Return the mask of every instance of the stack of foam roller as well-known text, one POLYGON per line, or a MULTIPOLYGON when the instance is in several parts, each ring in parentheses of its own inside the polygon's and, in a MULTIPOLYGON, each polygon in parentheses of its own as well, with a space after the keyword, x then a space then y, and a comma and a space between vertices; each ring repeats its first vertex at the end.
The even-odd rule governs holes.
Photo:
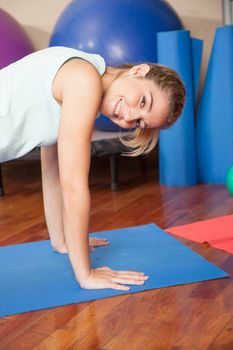
POLYGON ((179 73, 186 87, 187 98, 184 110, 181 117, 171 129, 161 131, 159 144, 160 174, 160 181, 161 185, 178 186, 194 185, 199 182, 212 184, 216 183, 223 184, 229 167, 233 162, 233 37, 233 25, 217 28, 204 85, 199 104, 196 107, 203 44, 201 40, 191 38, 188 30, 158 33, 158 63, 171 67, 179 73), (195 110, 197 110, 197 116, 195 119, 195 110))

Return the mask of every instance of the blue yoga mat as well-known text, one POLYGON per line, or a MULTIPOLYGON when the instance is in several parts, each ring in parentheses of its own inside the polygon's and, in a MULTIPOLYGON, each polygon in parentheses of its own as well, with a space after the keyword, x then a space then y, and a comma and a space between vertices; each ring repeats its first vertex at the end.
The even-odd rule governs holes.
POLYGON ((196 145, 194 123, 194 110, 196 101, 199 82, 203 41, 196 39, 192 39, 188 30, 180 30, 178 31, 162 32, 157 34, 158 56, 158 63, 168 66, 177 71, 184 83, 187 95, 185 106, 182 115, 174 126, 166 130, 161 130, 159 141, 159 158, 160 182, 162 185, 177 186, 185 186, 197 184, 196 151, 196 145))
MULTIPOLYGON (((109 290, 84 290, 80 288, 74 277, 67 255, 60 255, 51 250, 49 241, 41 241, 0 248, 0 316, 2 316, 82 302, 129 293, 124 291, 109 290)), ((155 225, 146 225, 96 233, 95 237, 106 237, 112 243, 108 246, 97 248, 91 255, 92 267, 108 266, 114 269, 123 269, 141 271, 149 275, 149 279, 144 286, 131 286, 131 293, 158 288, 226 277, 229 275, 206 260, 155 225)))
POLYGON ((198 171, 199 181, 204 183, 213 184, 224 184, 228 168, 233 164, 233 74, 233 25, 216 28, 215 36, 212 49, 201 100, 198 107, 197 120, 197 143, 198 171))

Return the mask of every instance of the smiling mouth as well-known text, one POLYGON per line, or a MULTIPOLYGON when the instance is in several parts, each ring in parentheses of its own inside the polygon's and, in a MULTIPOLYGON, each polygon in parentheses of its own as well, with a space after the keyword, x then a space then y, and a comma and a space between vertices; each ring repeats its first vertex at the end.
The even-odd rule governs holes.
POLYGON ((113 116, 114 118, 118 118, 121 108, 122 103, 122 99, 120 99, 116 104, 116 105, 113 112, 113 116))

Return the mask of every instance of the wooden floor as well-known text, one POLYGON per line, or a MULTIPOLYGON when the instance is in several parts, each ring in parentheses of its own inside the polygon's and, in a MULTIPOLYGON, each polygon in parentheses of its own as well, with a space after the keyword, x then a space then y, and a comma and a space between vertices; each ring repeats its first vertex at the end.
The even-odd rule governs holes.
MULTIPOLYGON (((149 349, 168 350, 186 349, 191 350, 233 350, 233 286, 232 277, 224 279, 154 290, 68 306, 0 318, 0 350, 27 350, 31 349, 42 350, 77 349, 84 350, 88 349, 145 350, 149 349)), ((111 192, 108 159, 93 160, 90 180, 92 196, 91 231, 105 230, 154 222, 162 228, 177 224, 183 224, 202 219, 233 213, 233 198, 227 192, 224 186, 217 185, 213 186, 201 185, 183 188, 159 187, 153 155, 147 160, 148 166, 147 174, 142 173, 139 160, 122 158, 119 165, 122 190, 117 192, 111 192)), ((6 195, 0 199, 0 246, 48 238, 44 222, 41 192, 40 166, 38 161, 19 161, 6 164, 3 169, 6 195)), ((233 275, 233 256, 222 251, 181 239, 184 243, 203 256, 229 273, 233 275)))

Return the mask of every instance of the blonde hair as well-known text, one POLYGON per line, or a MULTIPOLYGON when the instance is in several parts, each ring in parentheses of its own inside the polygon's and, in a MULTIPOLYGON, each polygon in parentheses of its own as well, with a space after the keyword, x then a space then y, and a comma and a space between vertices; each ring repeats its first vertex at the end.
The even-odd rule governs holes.
MULTIPOLYGON (((150 70, 145 76, 146 79, 154 81, 155 85, 159 87, 161 91, 167 93, 168 99, 169 109, 166 122, 162 127, 162 129, 167 128, 174 124, 175 122, 181 114, 184 106, 186 94, 185 88, 183 83, 176 71, 168 67, 157 64, 149 64, 150 70)), ((121 141, 129 150, 123 155, 134 156, 143 155, 148 153, 156 146, 159 136, 159 129, 141 129, 137 128, 128 136, 120 136, 121 141)), ((133 64, 128 64, 117 67, 123 69, 129 69, 133 67, 133 64)))
POLYGON ((120 137, 120 142, 127 147, 127 151, 125 151, 121 154, 129 156, 134 157, 147 154, 153 150, 156 145, 158 141, 159 135, 159 129, 152 129, 154 128, 146 129, 137 128, 129 135, 125 136, 121 134, 120 137))

